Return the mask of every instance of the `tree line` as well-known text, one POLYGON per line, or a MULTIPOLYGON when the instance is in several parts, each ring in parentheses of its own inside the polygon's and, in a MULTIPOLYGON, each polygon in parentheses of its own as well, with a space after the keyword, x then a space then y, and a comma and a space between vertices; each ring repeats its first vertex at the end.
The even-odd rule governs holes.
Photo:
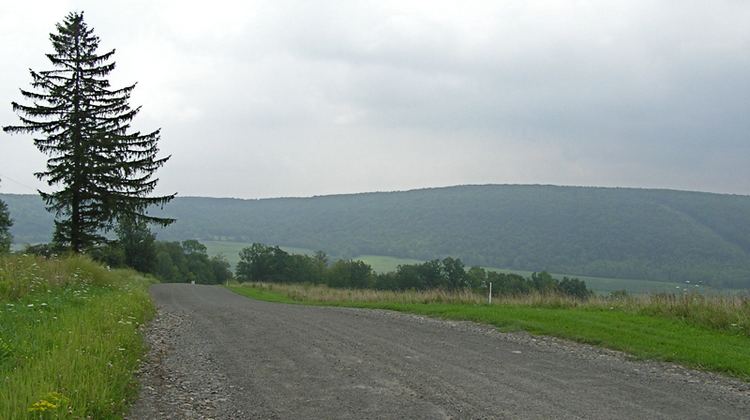
POLYGON ((342 259, 329 263, 327 255, 320 251, 311 256, 288 253, 277 246, 271 246, 255 243, 240 252, 240 260, 236 268, 236 279, 240 281, 253 282, 304 283, 322 284, 338 288, 369 288, 383 290, 426 290, 430 289, 486 291, 491 282, 494 295, 520 295, 532 293, 558 294, 585 299, 593 294, 582 280, 575 278, 554 279, 548 272, 533 273, 529 278, 515 274, 490 271, 477 266, 467 269, 461 259, 449 257, 442 259, 435 259, 419 264, 409 264, 399 265, 395 271, 386 273, 375 273, 369 265, 360 260, 342 259))

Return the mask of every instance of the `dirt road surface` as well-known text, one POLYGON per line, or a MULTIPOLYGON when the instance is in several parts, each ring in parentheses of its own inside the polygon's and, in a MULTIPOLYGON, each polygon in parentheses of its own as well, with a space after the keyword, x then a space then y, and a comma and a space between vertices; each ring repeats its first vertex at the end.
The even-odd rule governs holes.
POLYGON ((632 361, 623 354, 551 338, 536 337, 521 333, 500 333, 492 328, 471 323, 443 321, 385 311, 316 307, 268 303, 245 298, 220 287, 160 283, 151 289, 160 312, 146 334, 152 348, 140 375, 143 390, 129 417, 133 419, 179 418, 252 419, 260 418, 321 419, 401 418, 406 419, 474 418, 637 419, 665 418, 750 419, 750 387, 745 383, 664 363, 632 361))

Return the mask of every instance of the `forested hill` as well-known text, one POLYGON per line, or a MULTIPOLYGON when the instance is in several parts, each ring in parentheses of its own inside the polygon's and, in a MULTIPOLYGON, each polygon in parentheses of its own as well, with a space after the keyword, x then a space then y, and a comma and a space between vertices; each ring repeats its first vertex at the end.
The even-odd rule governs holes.
MULTIPOLYGON (((370 254, 427 259, 446 256, 458 256, 469 264, 528 270, 544 270, 574 274, 672 281, 698 281, 724 287, 750 287, 750 196, 741 196, 667 190, 513 185, 486 185, 449 187, 398 192, 251 200, 187 197, 175 199, 163 212, 179 221, 159 234, 161 239, 174 240, 192 238, 210 240, 252 241, 323 250, 338 257, 370 254)), ((37 196, 2 195, 16 221, 13 231, 17 242, 49 241, 52 218, 43 211, 37 196)))

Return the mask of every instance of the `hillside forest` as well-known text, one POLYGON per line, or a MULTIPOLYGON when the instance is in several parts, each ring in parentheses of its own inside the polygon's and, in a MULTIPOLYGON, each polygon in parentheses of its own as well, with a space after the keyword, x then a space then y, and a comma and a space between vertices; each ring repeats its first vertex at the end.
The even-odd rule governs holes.
MULTIPOLYGON (((451 187, 408 191, 295 198, 248 200, 221 198, 177 197, 159 214, 179 220, 165 229, 156 231, 159 240, 180 241, 191 239, 264 243, 323 250, 329 255, 344 259, 362 255, 383 255, 424 260, 458 257, 467 264, 529 271, 567 273, 572 275, 703 283, 715 287, 750 288, 750 197, 744 196, 665 190, 517 185, 484 185, 451 187)), ((17 244, 49 241, 53 217, 44 209, 37 195, 2 195, 15 219, 12 231, 17 244)))

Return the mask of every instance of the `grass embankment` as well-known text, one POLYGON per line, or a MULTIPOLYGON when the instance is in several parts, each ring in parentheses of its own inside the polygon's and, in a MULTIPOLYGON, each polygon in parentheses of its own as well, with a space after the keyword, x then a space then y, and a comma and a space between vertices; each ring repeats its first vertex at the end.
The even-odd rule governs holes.
POLYGON ((493 325, 504 331, 524 330, 534 334, 555 336, 626 352, 636 357, 675 362, 695 368, 726 373, 750 381, 750 298, 733 296, 672 295, 637 296, 620 299, 593 298, 585 302, 562 297, 537 295, 515 298, 496 298, 491 305, 485 303, 485 297, 468 292, 450 293, 439 291, 413 292, 394 292, 333 289, 321 286, 265 284, 246 284, 229 288, 235 292, 253 298, 275 302, 387 309, 455 320, 467 320, 493 325))
POLYGON ((48 260, 29 256, 0 256, 0 419, 42 418, 121 418, 137 389, 132 375, 144 351, 142 340, 137 328, 153 314, 153 307, 147 292, 149 280, 130 270, 108 270, 84 257, 72 257, 48 260))

